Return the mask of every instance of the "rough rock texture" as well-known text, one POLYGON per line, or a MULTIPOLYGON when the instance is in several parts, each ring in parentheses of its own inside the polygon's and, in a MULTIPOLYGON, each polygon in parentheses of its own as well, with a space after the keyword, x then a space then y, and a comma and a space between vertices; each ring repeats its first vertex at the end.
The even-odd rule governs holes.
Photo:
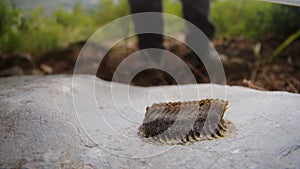
POLYGON ((102 81, 92 76, 78 75, 72 80, 72 76, 21 77, 0 78, 0 168, 151 168, 300 168, 300 95, 283 92, 263 92, 240 87, 235 87, 204 84, 179 86, 182 93, 180 93, 177 86, 151 87, 146 88, 130 86, 102 81), (233 122, 237 130, 233 137, 217 140, 206 141, 184 146, 172 146, 150 145, 137 137, 137 129, 144 116, 145 107, 160 101, 196 100, 200 98, 221 97, 226 89, 226 99, 230 102, 225 118, 233 122), (96 100, 98 107, 92 107, 96 100), (130 93, 130 98, 125 94, 130 93), (199 98, 195 91, 199 92, 199 98))

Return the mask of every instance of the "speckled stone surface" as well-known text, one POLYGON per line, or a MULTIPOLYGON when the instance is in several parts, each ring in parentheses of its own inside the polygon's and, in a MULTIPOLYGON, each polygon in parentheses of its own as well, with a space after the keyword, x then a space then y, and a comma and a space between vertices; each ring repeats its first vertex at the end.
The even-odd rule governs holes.
POLYGON ((181 94, 176 86, 152 87, 135 87, 103 81, 92 76, 84 75, 69 76, 62 75, 45 77, 31 76, 0 78, 0 168, 300 168, 300 95, 283 92, 265 92, 239 87, 224 86, 204 84, 180 86, 181 94), (223 96, 224 92, 229 104, 225 117, 235 125, 236 131, 234 136, 217 140, 199 142, 184 146, 179 145, 173 146, 151 145, 142 141, 137 135, 137 129, 144 117, 145 107, 150 105, 154 102, 186 100, 196 100, 200 98, 219 97, 223 96), (199 96, 194 91, 199 91, 199 96), (129 98, 126 93, 130 94, 129 98))

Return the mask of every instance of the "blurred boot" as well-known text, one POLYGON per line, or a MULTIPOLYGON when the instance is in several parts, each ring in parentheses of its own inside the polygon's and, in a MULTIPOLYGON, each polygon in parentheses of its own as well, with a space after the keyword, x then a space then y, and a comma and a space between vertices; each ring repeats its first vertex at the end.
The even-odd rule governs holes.
MULTIPOLYGON (((134 22, 135 30, 136 34, 138 34, 138 43, 139 49, 156 48, 161 49, 165 49, 163 45, 163 20, 162 15, 158 14, 154 15, 149 15, 149 17, 146 16, 147 18, 139 16, 134 16, 132 17, 134 22), (154 33, 150 33, 152 32, 156 32, 154 33)), ((130 8, 132 14, 138 13, 149 12, 162 12, 162 4, 161 0, 129 0, 130 8)), ((149 53, 149 54, 154 62, 159 62, 161 53, 160 53, 156 51, 149 53)))

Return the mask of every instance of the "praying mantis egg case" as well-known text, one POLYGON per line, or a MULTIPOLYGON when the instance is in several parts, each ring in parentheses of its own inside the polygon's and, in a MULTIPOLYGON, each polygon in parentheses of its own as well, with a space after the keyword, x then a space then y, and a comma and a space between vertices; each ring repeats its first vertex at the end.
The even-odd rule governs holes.
POLYGON ((228 101, 217 99, 206 99, 199 101, 175 102, 155 103, 151 106, 146 108, 146 112, 145 117, 142 124, 139 128, 138 135, 146 141, 155 142, 174 145, 175 144, 183 144, 192 143, 198 141, 209 140, 216 139, 224 137, 228 129, 228 126, 232 124, 228 121, 223 119, 226 110, 228 106, 228 101))

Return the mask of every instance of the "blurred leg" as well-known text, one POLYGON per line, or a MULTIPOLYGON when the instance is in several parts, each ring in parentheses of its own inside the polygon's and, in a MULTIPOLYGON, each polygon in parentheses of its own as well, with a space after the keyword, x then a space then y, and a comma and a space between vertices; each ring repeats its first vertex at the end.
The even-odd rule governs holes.
MULTIPOLYGON (((186 20, 192 23, 194 27, 187 23, 186 43, 191 47, 193 51, 188 54, 187 57, 196 59, 199 61, 195 63, 195 67, 196 67, 206 75, 206 72, 210 72, 209 76, 208 76, 211 81, 214 82, 218 79, 218 71, 214 70, 218 68, 214 66, 218 64, 218 58, 210 49, 210 40, 214 38, 215 29, 214 25, 209 21, 209 16, 210 0, 181 0, 183 7, 183 15, 186 20), (198 30, 200 29, 206 36, 206 37, 198 30)), ((204 79, 200 79, 202 80, 196 79, 199 81, 207 81, 204 79)))
MULTIPOLYGON (((204 34, 211 40, 213 37, 215 32, 215 28, 213 24, 209 21, 209 16, 210 0, 180 0, 182 1, 183 9, 183 14, 184 18, 196 26, 200 29, 201 29, 204 34)), ((188 30, 186 40, 189 41, 193 41, 193 31, 192 29, 188 27, 188 30)))
MULTIPOLYGON (((163 44, 163 35, 162 37, 163 29, 163 20, 161 15, 158 15, 153 18, 147 18, 133 17, 133 19, 135 26, 135 30, 138 35, 139 44, 139 48, 141 49, 150 48, 157 48, 164 49, 163 44), (155 34, 151 33, 143 34, 138 34, 141 32, 153 32, 153 31, 161 33, 162 34, 155 34)), ((129 0, 130 7, 131 11, 132 14, 136 13, 149 12, 162 12, 162 4, 161 0, 129 0)))

